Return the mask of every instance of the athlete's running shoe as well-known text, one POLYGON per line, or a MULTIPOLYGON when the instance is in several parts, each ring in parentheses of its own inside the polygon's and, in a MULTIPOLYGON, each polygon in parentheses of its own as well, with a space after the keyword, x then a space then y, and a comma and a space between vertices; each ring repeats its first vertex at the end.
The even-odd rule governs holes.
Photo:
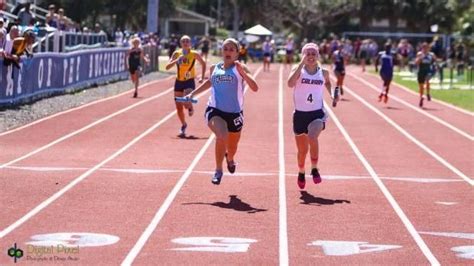
POLYGON ((220 170, 216 170, 216 171, 212 178, 211 182, 216 185, 219 185, 221 181, 223 174, 224 173, 220 170))
POLYGON ((423 100, 425 99, 421 98, 420 97, 419 106, 419 107, 423 107, 423 100))
POLYGON ((305 173, 298 173, 297 183, 300 189, 304 189, 305 185, 305 173))
POLYGON ((227 157, 227 153, 226 152, 225 157, 227 165, 227 167, 228 171, 232 174, 234 173, 236 169, 236 165, 234 161, 229 161, 227 157))
POLYGON ((431 95, 429 94, 427 94, 427 100, 430 101, 431 101, 431 95))
POLYGON ((388 95, 385 94, 384 97, 384 103, 387 103, 388 101, 388 95))
POLYGON ((382 92, 378 97, 378 101, 381 102, 383 98, 384 94, 382 92))
POLYGON ((187 124, 185 122, 185 125, 184 123, 180 129, 180 135, 184 136, 186 133, 187 124))
POLYGON ((137 98, 137 92, 134 92, 133 97, 133 98, 137 98))
POLYGON ((314 183, 317 184, 321 183, 322 181, 321 177, 317 168, 313 168, 311 171, 311 173, 313 180, 314 183))

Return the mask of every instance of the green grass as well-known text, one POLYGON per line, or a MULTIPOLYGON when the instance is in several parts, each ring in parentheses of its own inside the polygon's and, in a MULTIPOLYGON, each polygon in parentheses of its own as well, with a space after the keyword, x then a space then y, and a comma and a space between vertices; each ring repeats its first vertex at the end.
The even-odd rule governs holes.
MULTIPOLYGON (((472 112, 474 111, 474 83, 473 85, 473 89, 465 89, 463 90, 456 88, 456 84, 463 85, 468 85, 469 83, 468 74, 466 74, 462 77, 458 78, 458 82, 453 84, 453 88, 440 90, 441 89, 431 89, 431 94, 432 98, 451 104, 472 112)), ((416 80, 403 80, 402 77, 397 75, 397 71, 394 74, 393 82, 397 83, 406 87, 415 92, 418 92, 419 88, 416 80)), ((449 70, 445 70, 445 79, 446 79, 449 78, 449 70)), ((431 82, 432 85, 436 84, 436 82, 431 82)), ((454 71, 454 75, 456 78, 456 71, 454 71)), ((449 84, 446 80, 443 83, 449 84)))

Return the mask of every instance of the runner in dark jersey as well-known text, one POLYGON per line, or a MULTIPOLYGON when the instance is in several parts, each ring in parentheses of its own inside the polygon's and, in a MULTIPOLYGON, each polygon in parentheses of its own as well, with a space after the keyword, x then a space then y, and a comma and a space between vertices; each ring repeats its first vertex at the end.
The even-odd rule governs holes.
POLYGON ((344 47, 342 43, 339 43, 337 50, 333 52, 332 57, 333 65, 333 69, 337 79, 336 86, 340 87, 340 93, 342 96, 344 92, 343 89, 343 83, 345 75, 345 57, 343 51, 343 47, 344 47))
POLYGON ((140 40, 138 37, 131 40, 132 46, 128 52, 127 53, 125 62, 128 70, 129 70, 131 79, 135 86, 135 90, 133 96, 135 98, 137 98, 138 94, 139 79, 141 70, 141 65, 140 60, 144 60, 148 65, 149 61, 148 57, 145 57, 143 51, 140 46, 140 40))
POLYGON ((388 98, 389 87, 393 77, 394 55, 391 48, 391 44, 387 43, 385 46, 385 51, 379 52, 378 56, 377 56, 375 64, 375 69, 377 73, 379 61, 381 65, 380 71, 380 75, 383 81, 383 88, 379 96, 379 102, 383 100, 387 104, 388 98))
POLYGON ((418 75, 417 75, 419 87, 419 93, 420 97, 419 106, 423 108, 424 94, 424 90, 426 87, 426 93, 428 101, 432 100, 431 99, 430 90, 430 79, 434 72, 434 63, 436 62, 436 58, 434 54, 429 51, 430 47, 425 41, 422 45, 422 50, 418 53, 415 61, 418 67, 418 75))

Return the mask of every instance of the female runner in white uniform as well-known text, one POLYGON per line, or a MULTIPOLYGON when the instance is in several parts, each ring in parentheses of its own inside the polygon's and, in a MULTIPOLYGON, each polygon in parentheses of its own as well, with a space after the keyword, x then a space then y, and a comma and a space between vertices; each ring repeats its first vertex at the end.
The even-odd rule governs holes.
POLYGON ((223 173, 223 163, 224 157, 226 158, 228 171, 234 174, 236 165, 234 159, 240 137, 243 124, 243 105, 244 83, 245 81, 253 92, 258 90, 258 85, 252 77, 246 65, 238 61, 239 44, 235 39, 229 38, 224 41, 222 46, 223 62, 214 65, 210 68, 211 78, 207 80, 194 91, 186 96, 190 98, 210 88, 211 88, 211 93, 205 115, 208 123, 208 126, 216 136, 215 156, 216 166, 215 173, 212 178, 212 183, 217 185, 220 184, 223 173))
MULTIPOLYGON (((311 160, 311 174, 315 184, 320 183, 321 179, 317 166, 319 154, 318 136, 325 127, 326 115, 323 104, 323 99, 324 87, 331 95, 331 85, 328 71, 322 68, 318 61, 320 57, 318 46, 313 43, 308 43, 302 49, 302 58, 300 63, 292 69, 288 79, 288 86, 294 89, 294 101, 295 109, 293 117, 293 127, 298 153, 297 158, 299 170, 297 183, 302 190, 305 186, 305 160, 309 149, 311 160)), ((337 102, 339 98, 334 99, 337 102)))

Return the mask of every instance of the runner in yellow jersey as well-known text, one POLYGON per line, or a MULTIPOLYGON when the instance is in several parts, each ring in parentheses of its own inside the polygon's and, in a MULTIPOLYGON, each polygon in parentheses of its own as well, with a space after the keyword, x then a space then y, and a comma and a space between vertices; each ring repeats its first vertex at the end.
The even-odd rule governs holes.
MULTIPOLYGON (((199 83, 202 83, 205 76, 206 63, 198 53, 197 51, 191 50, 191 40, 189 36, 185 35, 180 39, 181 48, 174 52, 165 68, 168 70, 175 65, 177 66, 177 75, 174 90, 174 97, 181 97, 190 93, 195 89, 195 64, 197 59, 202 67, 202 74, 199 83)), ((191 103, 187 103, 175 102, 177 111, 178 117, 182 125, 180 131, 180 136, 185 137, 187 125, 186 120, 185 122, 184 108, 188 109, 189 116, 192 116, 194 111, 191 103)))

